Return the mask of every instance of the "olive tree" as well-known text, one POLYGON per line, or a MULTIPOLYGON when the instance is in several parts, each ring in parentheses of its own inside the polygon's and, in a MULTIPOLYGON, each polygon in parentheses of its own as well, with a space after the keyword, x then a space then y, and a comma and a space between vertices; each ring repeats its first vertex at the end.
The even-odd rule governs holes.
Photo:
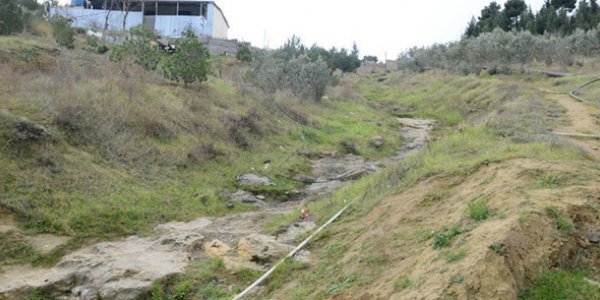
POLYGON ((161 60, 159 68, 161 69, 165 77, 165 78, 179 82, 183 82, 185 86, 196 81, 202 82, 207 80, 207 77, 210 70, 209 52, 193 34, 188 33, 186 37, 178 40, 175 43, 175 52, 165 57, 161 60))

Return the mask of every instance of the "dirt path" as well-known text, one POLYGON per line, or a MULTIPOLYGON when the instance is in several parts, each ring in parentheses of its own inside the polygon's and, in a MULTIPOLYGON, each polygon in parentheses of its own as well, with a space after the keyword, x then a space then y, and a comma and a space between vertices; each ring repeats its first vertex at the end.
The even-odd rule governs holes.
MULTIPOLYGON (((299 201, 263 208, 257 211, 215 218, 201 218, 188 222, 173 222, 157 226, 155 235, 148 237, 133 236, 118 241, 101 243, 83 248, 65 256, 56 266, 50 269, 34 268, 27 266, 15 266, 4 269, 5 273, 0 273, 0 299, 17 299, 34 290, 43 289, 54 297, 64 299, 95 299, 99 296, 103 299, 135 299, 151 288, 152 283, 173 274, 184 272, 189 263, 198 257, 226 249, 228 251, 242 239, 249 236, 255 236, 261 232, 264 225, 276 217, 296 210, 303 200, 318 198, 352 182, 351 180, 312 184, 305 188, 305 198, 299 201), (221 246, 221 250, 212 248, 221 246)), ((321 178, 331 178, 362 167, 365 174, 376 172, 377 168, 373 167, 377 162, 367 161, 358 156, 348 155, 324 158, 314 162, 317 170, 315 175, 321 178)), ((435 122, 426 120, 400 119, 402 127, 399 132, 407 142, 393 158, 385 158, 385 162, 404 157, 421 149, 427 141, 435 122)), ((310 221, 301 224, 294 224, 276 237, 268 236, 258 237, 269 243, 264 248, 281 246, 286 247, 299 235, 316 225, 310 221)))
MULTIPOLYGON (((577 101, 567 95, 552 95, 552 99, 556 101, 567 110, 566 113, 567 117, 570 121, 570 125, 555 128, 555 132, 574 134, 588 134, 595 135, 600 134, 600 127, 598 123, 599 120, 594 115, 600 113, 600 111, 594 106, 577 101)), ((583 138, 568 137, 569 141, 583 149, 587 154, 596 159, 600 159, 600 140, 595 139, 583 138)))

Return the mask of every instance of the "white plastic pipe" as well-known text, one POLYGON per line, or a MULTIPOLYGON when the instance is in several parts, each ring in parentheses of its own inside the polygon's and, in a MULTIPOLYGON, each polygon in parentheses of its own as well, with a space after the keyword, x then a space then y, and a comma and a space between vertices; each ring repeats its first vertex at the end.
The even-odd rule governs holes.
POLYGON ((275 270, 279 266, 287 259, 292 257, 299 251, 314 237, 323 229, 329 225, 337 219, 355 200, 349 203, 343 208, 339 211, 307 238, 295 248, 285 257, 272 267, 252 284, 239 294, 232 300, 239 300, 246 296, 255 288, 270 276, 275 270))

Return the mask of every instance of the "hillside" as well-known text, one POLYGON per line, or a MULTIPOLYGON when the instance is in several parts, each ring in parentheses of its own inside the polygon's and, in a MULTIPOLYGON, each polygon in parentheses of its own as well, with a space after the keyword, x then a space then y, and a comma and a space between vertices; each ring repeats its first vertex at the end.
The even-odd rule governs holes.
POLYGON ((445 112, 441 117, 457 112, 459 126, 439 132, 439 139, 423 152, 382 174, 359 183, 366 192, 342 196, 359 199, 351 214, 328 229, 321 239, 309 247, 315 258, 310 264, 299 267, 292 265, 272 279, 263 293, 265 298, 310 299, 516 299, 598 299, 598 198, 600 194, 598 160, 600 143, 596 140, 558 137, 551 132, 596 133, 599 128, 596 106, 579 103, 567 96, 570 89, 587 81, 589 77, 581 76, 565 79, 548 79, 541 75, 519 75, 492 77, 458 77, 433 72, 412 77, 390 77, 381 84, 362 85, 361 93, 368 99, 408 107, 418 115, 431 116, 437 114, 431 108, 445 112))
POLYGON ((402 141, 395 133, 396 122, 386 114, 382 114, 354 92, 351 82, 343 82, 331 90, 329 101, 321 104, 303 101, 288 93, 265 94, 245 78, 248 65, 226 57, 214 57, 213 73, 207 82, 185 88, 168 82, 132 63, 115 63, 100 55, 81 50, 66 50, 58 48, 48 39, 37 37, 1 37, 0 42, 0 60, 2 64, 0 91, 0 163, 0 206, 2 210, 2 263, 19 263, 52 264, 65 253, 93 241, 110 240, 134 234, 149 234, 156 225, 170 221, 186 221, 203 216, 215 216, 256 209, 251 204, 237 203, 233 209, 228 208, 228 197, 237 190, 236 176, 253 171, 268 176, 276 184, 261 192, 273 204, 293 198, 302 184, 278 176, 293 177, 311 174, 310 157, 326 151, 346 151, 345 145, 365 157, 375 159, 393 154, 402 141), (30 236, 49 234, 68 237, 69 242, 47 254, 38 253, 27 241, 30 236), (371 139, 380 135, 386 142, 379 148, 372 146, 371 139), (288 118, 292 114, 308 123, 308 127, 288 118))
MULTIPOLYGON (((383 71, 335 75, 321 99, 307 99, 279 89, 271 91, 261 86, 261 76, 274 76, 254 64, 227 57, 211 57, 212 70, 206 82, 179 85, 129 60, 111 61, 108 55, 86 50, 87 43, 80 35, 73 50, 58 47, 47 37, 23 35, 0 38, 0 299, 106 298, 143 299, 227 299, 235 296, 338 210, 351 203, 344 215, 310 242, 300 256, 288 259, 249 299, 550 299, 600 299, 600 250, 598 246, 600 184, 600 140, 592 138, 600 131, 595 83, 577 92, 591 102, 583 104, 567 96, 571 90, 595 78, 590 74, 552 78, 535 71, 540 65, 501 76, 490 71, 468 76, 435 69, 421 72, 383 71), (300 208, 309 208, 308 218, 299 219, 300 208)), ((574 74, 587 74, 598 62, 592 61, 583 66, 572 65, 562 71, 574 74)), ((292 63, 314 64, 301 56, 292 63)))

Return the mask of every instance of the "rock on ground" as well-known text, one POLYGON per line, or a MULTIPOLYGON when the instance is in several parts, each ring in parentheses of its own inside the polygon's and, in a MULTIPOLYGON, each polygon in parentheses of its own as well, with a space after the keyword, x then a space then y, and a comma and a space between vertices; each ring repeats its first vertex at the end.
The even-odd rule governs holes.
POLYGON ((384 143, 384 138, 381 136, 376 136, 371 139, 371 143, 374 147, 378 149, 382 147, 384 143))
POLYGON ((246 173, 248 174, 243 174, 238 176, 236 179, 239 186, 270 186, 275 184, 268 178, 268 177, 256 174, 250 173, 246 173))
POLYGON ((292 246, 280 243, 272 236, 257 234, 252 234, 240 240, 237 247, 238 255, 242 258, 258 263, 273 262, 278 260, 290 252, 293 248, 292 246))
POLYGON ((288 227, 286 231, 276 236, 277 241, 287 244, 291 244, 295 242, 298 237, 308 231, 316 227, 316 223, 312 221, 308 221, 304 222, 295 222, 288 227))
POLYGON ((256 206, 260 207, 264 207, 268 206, 268 203, 264 202, 264 197, 256 196, 252 193, 241 190, 236 191, 236 192, 229 196, 229 200, 233 202, 250 204, 254 204, 256 206))
POLYGON ((23 298, 25 294, 33 290, 42 288, 53 297, 60 298, 69 295, 66 299, 102 299, 133 299, 149 291, 153 282, 171 274, 183 272, 193 255, 194 251, 201 249, 202 236, 196 233, 183 232, 181 233, 170 233, 157 238, 153 237, 148 238, 132 237, 119 241, 102 243, 87 247, 65 256, 58 265, 51 269, 32 270, 28 272, 6 272, 0 275, 0 298, 15 299, 23 298))

